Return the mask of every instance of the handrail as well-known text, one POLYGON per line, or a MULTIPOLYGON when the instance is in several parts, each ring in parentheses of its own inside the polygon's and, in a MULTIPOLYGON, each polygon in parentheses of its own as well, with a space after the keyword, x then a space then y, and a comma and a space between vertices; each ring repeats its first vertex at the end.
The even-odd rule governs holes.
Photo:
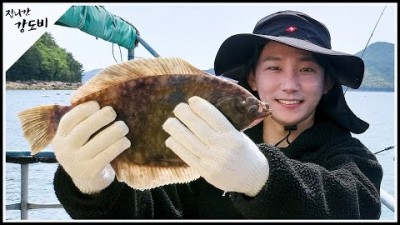
POLYGON ((394 204, 395 204, 394 197, 392 196, 384 190, 382 189, 380 189, 380 193, 382 204, 383 204, 387 207, 388 207, 393 213, 395 209, 394 204))
MULTIPOLYGON (((55 158, 54 152, 40 152, 35 155, 31 155, 30 151, 6 151, 6 163, 16 163, 21 164, 21 202, 13 204, 6 205, 6 210, 21 210, 21 219, 24 220, 28 219, 28 209, 51 208, 63 208, 62 204, 37 204, 28 202, 28 180, 29 164, 41 162, 48 163, 57 163, 56 156, 55 158)), ((381 189, 380 194, 382 204, 384 205, 394 213, 394 198, 388 193, 385 190, 381 189)))
POLYGON ((40 152, 34 155, 31 155, 31 153, 27 151, 7 151, 6 154, 6 162, 12 163, 25 164, 40 162, 51 163, 57 163, 56 156, 55 158, 54 152, 48 152, 46 151, 40 152))
POLYGON ((6 210, 20 210, 21 220, 28 220, 28 210, 32 209, 51 208, 63 208, 62 204, 56 203, 32 203, 28 202, 29 190, 28 186, 29 176, 29 164, 41 162, 46 163, 57 163, 56 156, 55 158, 54 152, 46 152, 46 151, 35 154, 37 155, 33 155, 28 151, 6 151, 6 163, 12 163, 21 164, 21 199, 19 203, 10 204, 6 205, 6 210))

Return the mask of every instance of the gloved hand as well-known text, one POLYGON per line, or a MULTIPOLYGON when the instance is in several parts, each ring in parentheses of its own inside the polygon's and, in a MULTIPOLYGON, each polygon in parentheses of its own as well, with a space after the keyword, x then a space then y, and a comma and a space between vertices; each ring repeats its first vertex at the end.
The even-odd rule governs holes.
POLYGON ((113 124, 97 134, 89 140, 90 137, 101 128, 114 121, 116 117, 116 113, 112 107, 107 106, 100 109, 99 104, 95 101, 79 104, 61 118, 57 132, 51 144, 57 159, 64 169, 71 177, 77 188, 82 192, 87 194, 91 194, 99 192, 110 185, 113 181, 115 177, 115 172, 109 163, 123 151, 130 147, 130 142, 125 136, 128 132, 128 127, 124 122, 120 121, 114 122, 113 124))
POLYGON ((226 118, 220 111, 207 101, 199 97, 195 96, 188 100, 189 104, 183 103, 178 104, 174 109, 174 113, 177 118, 168 118, 163 125, 163 129, 171 135, 166 141, 166 146, 173 150, 177 155, 191 167, 197 171, 203 178, 216 187, 229 193, 229 191, 243 193, 249 196, 254 197, 260 191, 267 181, 269 174, 269 166, 267 160, 253 141, 252 141, 243 133, 237 130, 226 118))

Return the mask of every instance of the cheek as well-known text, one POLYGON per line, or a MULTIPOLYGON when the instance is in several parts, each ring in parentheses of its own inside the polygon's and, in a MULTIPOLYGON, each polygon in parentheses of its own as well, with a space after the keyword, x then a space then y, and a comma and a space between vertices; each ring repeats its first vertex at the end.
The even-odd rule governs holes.
POLYGON ((300 77, 299 81, 301 88, 302 89, 310 92, 321 93, 319 92, 323 93, 326 87, 323 76, 321 75, 315 75, 313 76, 304 76, 300 77))
POLYGON ((316 81, 316 82, 307 84, 303 88, 303 92, 311 99, 315 99, 312 101, 315 101, 317 105, 322 96, 325 92, 325 87, 322 82, 320 82, 316 81))
POLYGON ((324 94, 326 92, 327 88, 327 87, 326 83, 325 83, 323 78, 319 79, 318 82, 317 80, 315 85, 316 87, 316 92, 319 93, 320 93, 320 95, 324 94))
POLYGON ((256 90, 258 93, 262 101, 266 101, 270 100, 267 98, 272 98, 273 100, 273 93, 276 92, 279 87, 279 85, 275 84, 277 83, 268 79, 258 79, 255 84, 256 88, 256 90))
POLYGON ((275 89, 279 89, 281 81, 280 78, 280 76, 264 76, 262 77, 260 76, 255 79, 255 83, 258 91, 272 91, 275 89))

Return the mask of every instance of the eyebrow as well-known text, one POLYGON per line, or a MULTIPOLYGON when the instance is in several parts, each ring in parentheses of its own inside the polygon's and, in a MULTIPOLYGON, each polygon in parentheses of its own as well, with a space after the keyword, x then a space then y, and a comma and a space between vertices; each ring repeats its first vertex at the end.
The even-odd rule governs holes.
MULTIPOLYGON (((302 61, 306 61, 317 62, 315 58, 313 56, 309 55, 305 55, 298 58, 300 59, 298 60, 302 61)), ((269 56, 261 60, 262 62, 269 61, 278 61, 282 60, 282 58, 278 56, 269 56)))

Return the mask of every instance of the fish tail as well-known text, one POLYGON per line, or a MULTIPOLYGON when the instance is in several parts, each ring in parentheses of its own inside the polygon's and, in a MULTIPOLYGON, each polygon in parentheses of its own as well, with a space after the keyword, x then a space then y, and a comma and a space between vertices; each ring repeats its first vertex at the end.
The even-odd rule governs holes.
POLYGON ((71 109, 71 106, 49 105, 44 105, 31 108, 23 111, 18 114, 23 133, 23 135, 27 140, 30 145, 31 149, 31 154, 34 155, 42 150, 50 144, 56 133, 61 117, 67 112, 71 109))

